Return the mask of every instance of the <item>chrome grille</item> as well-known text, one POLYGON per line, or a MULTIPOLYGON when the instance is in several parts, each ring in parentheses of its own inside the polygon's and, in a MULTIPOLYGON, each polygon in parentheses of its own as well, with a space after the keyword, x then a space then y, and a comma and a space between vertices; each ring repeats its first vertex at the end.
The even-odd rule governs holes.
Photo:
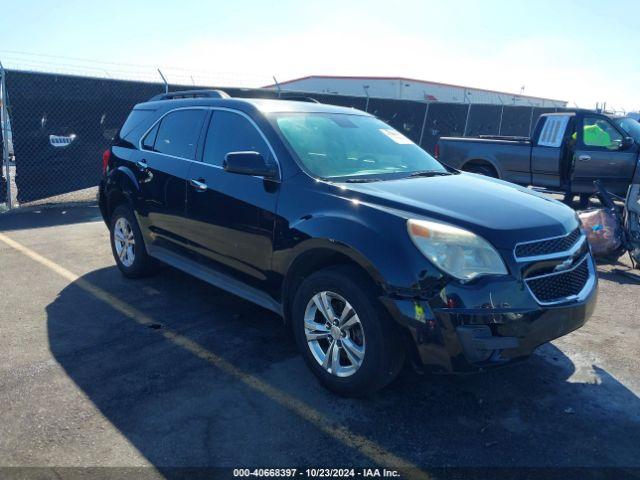
POLYGON ((541 257, 563 253, 570 250, 581 238, 581 230, 577 228, 567 235, 560 237, 518 244, 515 249, 515 257, 519 260, 541 257))
POLYGON ((583 291, 592 277, 596 275, 590 271, 589 261, 590 255, 585 255, 578 263, 568 270, 560 272, 556 272, 527 279, 525 281, 531 292, 539 303, 544 304, 558 303, 564 301, 568 301, 580 295, 583 291))

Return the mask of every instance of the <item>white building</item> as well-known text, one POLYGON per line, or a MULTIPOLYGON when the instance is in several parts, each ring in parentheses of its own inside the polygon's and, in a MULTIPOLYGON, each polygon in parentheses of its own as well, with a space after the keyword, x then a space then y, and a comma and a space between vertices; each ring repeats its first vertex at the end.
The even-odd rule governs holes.
MULTIPOLYGON (((314 75, 277 83, 282 90, 316 93, 334 94, 356 96, 368 96, 374 98, 383 98, 413 100, 431 102, 436 101, 441 102, 472 103, 550 107, 566 107, 567 101, 523 95, 455 85, 398 77, 366 77, 314 75)), ((266 88, 277 88, 277 85, 270 85, 266 88)))

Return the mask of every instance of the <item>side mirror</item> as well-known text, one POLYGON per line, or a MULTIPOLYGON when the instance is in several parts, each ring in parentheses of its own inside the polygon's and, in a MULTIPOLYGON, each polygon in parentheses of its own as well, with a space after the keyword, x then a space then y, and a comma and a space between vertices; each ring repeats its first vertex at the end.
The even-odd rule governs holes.
POLYGON ((240 151, 236 152, 230 152, 225 155, 225 159, 223 165, 225 171, 232 173, 256 176, 260 176, 271 179, 277 178, 278 174, 278 170, 276 165, 267 163, 264 158, 260 153, 253 151, 240 151))
POLYGON ((632 137, 624 137, 621 142, 619 148, 620 150, 624 150, 629 148, 634 145, 635 141, 632 137))

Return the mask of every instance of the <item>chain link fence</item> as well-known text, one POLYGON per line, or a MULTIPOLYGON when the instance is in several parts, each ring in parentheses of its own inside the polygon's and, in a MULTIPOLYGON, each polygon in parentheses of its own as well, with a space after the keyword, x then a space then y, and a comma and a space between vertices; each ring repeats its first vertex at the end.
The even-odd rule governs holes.
MULTIPOLYGON (((5 70, 6 91, 11 97, 7 103, 12 147, 15 158, 15 169, 10 170, 12 185, 12 206, 51 203, 91 201, 95 199, 101 172, 101 157, 134 105, 164 91, 164 84, 156 83, 58 74, 5 70)), ((443 136, 510 135, 517 136, 530 136, 538 117, 543 113, 558 110, 519 106, 427 102, 296 92, 280 92, 270 89, 222 88, 233 97, 291 98, 310 97, 322 103, 333 104, 365 110, 388 123, 429 152, 433 152, 438 139, 443 136)), ((7 202, 7 173, 5 168, 0 188, 0 203, 7 202)), ((193 85, 172 85, 171 90, 206 88, 193 85)))

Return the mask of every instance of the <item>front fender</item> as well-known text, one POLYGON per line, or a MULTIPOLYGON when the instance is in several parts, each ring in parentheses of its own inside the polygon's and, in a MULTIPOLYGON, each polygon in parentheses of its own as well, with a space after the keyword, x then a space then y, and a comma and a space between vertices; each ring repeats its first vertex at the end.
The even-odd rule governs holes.
POLYGON ((315 249, 328 249, 347 256, 360 266, 387 292, 406 291, 408 295, 418 295, 425 279, 442 276, 419 252, 408 236, 405 219, 362 205, 354 205, 355 209, 350 212, 326 212, 320 215, 303 217, 289 226, 287 243, 291 248, 280 250, 274 255, 275 269, 285 273, 301 255, 315 249))

